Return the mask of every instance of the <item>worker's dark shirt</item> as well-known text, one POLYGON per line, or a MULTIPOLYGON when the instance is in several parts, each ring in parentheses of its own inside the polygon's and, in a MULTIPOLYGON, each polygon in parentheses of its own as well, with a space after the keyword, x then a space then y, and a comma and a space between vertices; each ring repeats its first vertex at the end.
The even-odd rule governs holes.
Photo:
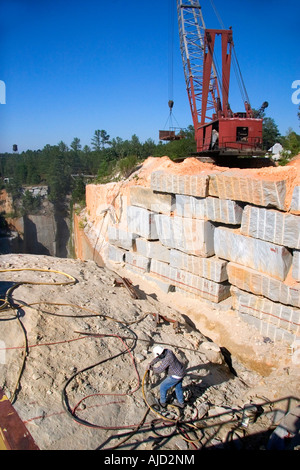
POLYGON ((180 378, 184 377, 186 372, 184 364, 182 364, 171 350, 166 349, 162 355, 154 359, 150 364, 153 372, 158 374, 163 372, 163 371, 167 370, 168 375, 173 377, 180 378), (152 367, 159 361, 162 363, 156 367, 152 367))

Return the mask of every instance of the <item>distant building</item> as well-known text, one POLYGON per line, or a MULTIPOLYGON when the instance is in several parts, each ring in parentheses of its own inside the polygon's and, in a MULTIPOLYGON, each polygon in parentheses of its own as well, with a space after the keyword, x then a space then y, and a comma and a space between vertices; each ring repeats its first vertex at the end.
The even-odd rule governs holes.
MULTIPOLYGON (((275 143, 268 151, 268 152, 273 154, 272 155, 273 160, 280 160, 278 159, 282 158, 282 154, 283 148, 281 144, 279 143, 275 143)), ((289 150, 288 152, 290 153, 289 150)))

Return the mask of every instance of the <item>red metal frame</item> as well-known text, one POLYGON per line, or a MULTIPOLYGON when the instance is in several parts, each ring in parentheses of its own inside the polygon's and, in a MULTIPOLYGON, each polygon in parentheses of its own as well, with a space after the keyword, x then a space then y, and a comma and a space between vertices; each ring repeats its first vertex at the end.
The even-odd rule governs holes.
POLYGON ((232 30, 225 30, 205 29, 204 42, 205 51, 204 55, 203 72, 202 105, 200 122, 195 129, 195 134, 197 145, 197 152, 207 151, 220 149, 225 150, 233 149, 240 152, 259 149, 262 147, 262 119, 257 119, 253 118, 253 113, 249 104, 245 102, 245 113, 241 113, 233 114, 230 108, 229 101, 229 86, 230 80, 231 58, 233 43, 232 30), (207 124, 205 121, 208 97, 211 80, 211 75, 215 46, 215 40, 217 35, 221 35, 222 69, 221 87, 222 91, 222 102, 219 96, 214 101, 216 102, 215 113, 211 122, 207 124), (214 129, 218 134, 217 142, 213 146, 212 135, 214 129))
POLYGON ((221 35, 222 61, 222 97, 223 107, 221 104, 221 100, 219 95, 215 101, 215 110, 218 117, 228 117, 229 107, 229 101, 228 103, 229 93, 230 72, 231 64, 231 56, 233 43, 232 30, 225 30, 205 29, 204 44, 205 52, 204 56, 203 75, 202 111, 201 114, 201 125, 205 125, 205 120, 207 105, 210 82, 211 71, 212 67, 215 45, 215 40, 217 35, 221 35))
POLYGON ((199 127, 195 130, 195 134, 197 147, 197 152, 219 151, 228 151, 232 149, 241 153, 245 152, 246 155, 251 151, 255 152, 261 149, 262 145, 262 120, 253 118, 239 117, 225 118, 221 117, 221 118, 199 127), (214 129, 218 132, 218 141, 214 147, 212 143, 212 133, 214 129))
POLYGON ((246 101, 244 102, 245 112, 239 113, 233 113, 229 104, 229 89, 233 43, 232 29, 206 29, 199 1, 195 0, 177 0, 177 4, 180 44, 187 90, 195 132, 195 137, 197 144, 197 152, 207 152, 211 150, 230 153, 230 149, 248 154, 262 148, 262 119, 255 119, 250 104, 246 101), (218 77, 214 56, 216 52, 216 36, 221 36, 221 55, 222 65, 221 70, 222 76, 218 77), (218 133, 218 140, 214 146, 212 137, 218 133))
POLYGON ((39 450, 39 449, 25 425, 17 413, 4 393, 2 389, 0 389, 0 442, 2 450, 39 450))

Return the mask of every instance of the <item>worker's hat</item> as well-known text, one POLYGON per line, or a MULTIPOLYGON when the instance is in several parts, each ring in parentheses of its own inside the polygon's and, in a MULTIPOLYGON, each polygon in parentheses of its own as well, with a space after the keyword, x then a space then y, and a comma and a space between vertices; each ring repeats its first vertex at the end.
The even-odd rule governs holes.
POLYGON ((161 346, 155 346, 153 349, 153 353, 155 357, 157 357, 161 355, 164 350, 165 349, 161 346))

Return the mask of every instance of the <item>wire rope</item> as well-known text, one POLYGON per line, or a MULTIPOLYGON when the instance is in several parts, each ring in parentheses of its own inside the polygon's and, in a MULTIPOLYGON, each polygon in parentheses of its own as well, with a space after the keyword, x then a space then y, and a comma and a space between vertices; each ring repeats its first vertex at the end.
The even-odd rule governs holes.
MULTIPOLYGON (((235 75, 240 91, 242 98, 244 102, 248 102, 250 104, 248 95, 244 81, 239 63, 237 57, 235 49, 234 44, 232 44, 233 48, 233 54, 234 60, 233 62, 235 75)), ((221 17, 217 9, 213 0, 210 0, 210 3, 222 29, 226 29, 221 17)), ((229 83, 226 84, 229 90, 229 83)))

